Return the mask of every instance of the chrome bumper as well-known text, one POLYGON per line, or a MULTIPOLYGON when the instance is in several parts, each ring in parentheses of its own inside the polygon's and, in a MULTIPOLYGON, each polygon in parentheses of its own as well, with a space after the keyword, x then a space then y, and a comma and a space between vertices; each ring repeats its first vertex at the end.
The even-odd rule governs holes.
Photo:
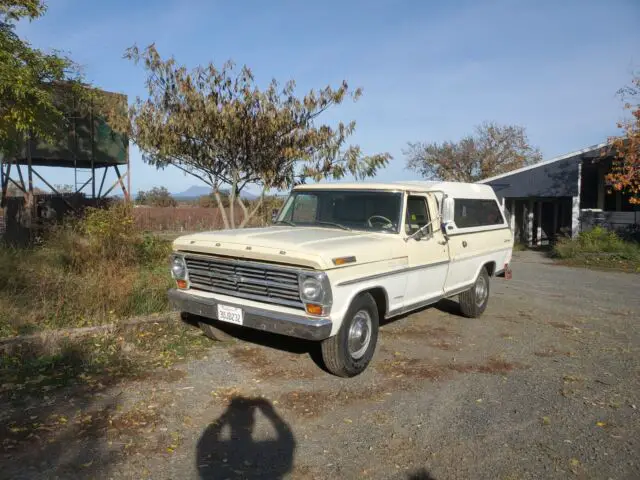
MULTIPOLYGON (((314 318, 303 315, 297 315, 275 312, 269 310, 225 302, 223 304, 243 309, 243 326, 260 330, 310 340, 322 340, 330 336, 332 324, 329 319, 314 318)), ((176 310, 216 320, 217 316, 217 302, 213 299, 200 297, 177 289, 170 289, 168 293, 169 299, 176 310)))

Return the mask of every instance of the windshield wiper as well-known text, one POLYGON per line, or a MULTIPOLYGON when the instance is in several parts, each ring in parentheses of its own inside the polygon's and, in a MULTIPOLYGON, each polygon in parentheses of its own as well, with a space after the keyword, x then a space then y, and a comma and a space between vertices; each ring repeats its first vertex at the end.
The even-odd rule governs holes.
POLYGON ((325 221, 317 221, 313 223, 316 224, 321 225, 332 226, 337 227, 344 230, 351 231, 351 228, 345 226, 341 224, 335 222, 325 221))
POLYGON ((276 224, 285 224, 291 226, 296 226, 296 224, 288 220, 279 220, 273 223, 276 224))

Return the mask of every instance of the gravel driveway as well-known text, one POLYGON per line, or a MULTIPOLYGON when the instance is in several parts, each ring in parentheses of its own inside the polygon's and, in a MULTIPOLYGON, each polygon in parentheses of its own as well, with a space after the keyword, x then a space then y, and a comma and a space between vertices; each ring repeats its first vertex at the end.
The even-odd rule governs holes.
POLYGON ((84 412, 117 411, 127 420, 77 438, 37 443, 22 452, 5 454, 0 464, 0 477, 11 478, 285 478, 383 478, 412 479, 485 478, 640 478, 640 343, 639 275, 592 271, 556 266, 533 252, 516 253, 513 280, 493 279, 490 305, 481 319, 471 320, 457 315, 457 303, 449 301, 383 325, 375 360, 365 373, 351 380, 329 376, 316 365, 316 346, 262 334, 242 334, 245 340, 227 345, 213 344, 206 358, 181 365, 185 374, 152 377, 110 387, 94 398, 76 401, 69 392, 58 394, 70 413, 84 412), (124 431, 115 442, 109 428, 124 431))

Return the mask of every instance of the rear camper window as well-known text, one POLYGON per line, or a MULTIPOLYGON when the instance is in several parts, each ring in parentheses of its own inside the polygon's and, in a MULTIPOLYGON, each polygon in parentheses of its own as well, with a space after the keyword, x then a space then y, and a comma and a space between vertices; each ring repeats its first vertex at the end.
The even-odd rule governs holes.
POLYGON ((482 226, 500 225, 504 223, 504 219, 497 203, 493 200, 467 199, 460 199, 456 198, 455 203, 454 220, 457 228, 484 227, 482 226))

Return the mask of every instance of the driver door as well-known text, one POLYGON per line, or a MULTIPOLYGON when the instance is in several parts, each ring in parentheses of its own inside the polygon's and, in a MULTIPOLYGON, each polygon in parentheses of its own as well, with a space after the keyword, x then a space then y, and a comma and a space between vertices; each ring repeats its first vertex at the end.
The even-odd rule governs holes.
POLYGON ((405 211, 404 234, 408 237, 426 225, 430 225, 422 235, 410 239, 406 242, 409 269, 407 277, 405 300, 405 308, 413 308, 432 303, 442 296, 449 266, 449 259, 447 242, 440 228, 436 202, 434 196, 429 194, 412 194, 407 197, 405 211))

